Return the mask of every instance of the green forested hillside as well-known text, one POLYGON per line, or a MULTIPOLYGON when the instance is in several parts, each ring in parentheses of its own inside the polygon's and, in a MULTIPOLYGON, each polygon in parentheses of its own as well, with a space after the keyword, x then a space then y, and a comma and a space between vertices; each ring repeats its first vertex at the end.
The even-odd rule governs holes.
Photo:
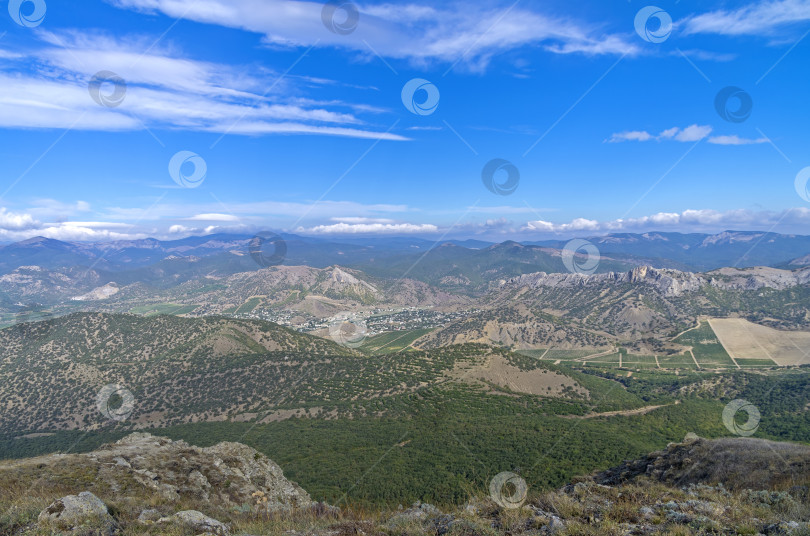
MULTIPOLYGON (((0 387, 7 401, 19 395, 35 409, 5 412, 0 457, 20 457, 55 451, 85 451, 139 428, 204 446, 224 440, 244 442, 267 454, 315 497, 335 502, 394 505, 420 499, 442 504, 463 502, 469 489, 481 489, 497 473, 510 470, 523 476, 534 490, 560 486, 574 476, 609 467, 683 438, 689 431, 708 438, 734 435, 723 423, 723 409, 733 399, 746 399, 757 407, 762 417, 754 436, 810 443, 808 368, 795 368, 763 372, 649 371, 628 376, 625 371, 592 370, 571 363, 558 365, 482 345, 459 345, 427 351, 412 350, 372 356, 353 352, 270 325, 207 319, 204 326, 183 319, 79 316, 17 329, 38 334, 42 342, 3 360, 7 380, 0 387), (94 405, 98 387, 113 378, 131 388, 136 402, 132 417, 121 422, 103 421, 94 405), (193 341, 208 340, 207 351, 221 347, 222 332, 239 342, 243 351, 210 359, 193 341), (549 383, 548 395, 521 393, 519 375, 549 383), (88 355, 81 342, 90 332, 111 342, 88 355), (253 353, 253 343, 268 346, 273 336, 285 342, 283 349, 253 353), (129 343, 163 350, 124 357, 129 343), (167 345, 165 332, 177 329, 184 344, 167 345), (248 337, 247 333, 266 333, 270 338, 248 337), (77 357, 68 360, 58 348, 77 357), (294 349, 293 342, 312 351, 294 349)), ((3 334, 7 341, 29 336, 11 331, 3 334)))

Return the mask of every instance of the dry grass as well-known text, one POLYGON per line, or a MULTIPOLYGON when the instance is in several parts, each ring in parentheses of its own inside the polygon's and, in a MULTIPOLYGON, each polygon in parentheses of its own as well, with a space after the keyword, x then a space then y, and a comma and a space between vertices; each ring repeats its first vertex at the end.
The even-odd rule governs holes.
MULTIPOLYGON (((695 486, 679 490, 656 481, 640 479, 635 482, 616 487, 601 486, 589 481, 532 497, 521 509, 503 509, 487 498, 473 498, 469 507, 450 512, 453 522, 442 526, 435 516, 423 519, 409 518, 396 511, 350 509, 339 513, 323 505, 280 513, 257 512, 251 505, 242 508, 226 507, 191 498, 170 502, 136 485, 116 492, 99 483, 88 488, 106 503, 118 526, 118 536, 154 535, 189 536, 195 534, 179 527, 141 524, 136 520, 144 509, 155 508, 165 517, 181 510, 197 510, 229 525, 233 534, 268 535, 347 536, 529 536, 543 530, 555 515, 565 521, 565 528, 556 534, 563 536, 614 535, 626 534, 628 525, 645 526, 650 534, 679 536, 712 533, 751 535, 762 532, 763 526, 781 522, 810 520, 810 503, 781 492, 730 492, 721 487, 695 486), (668 504, 678 504, 674 510, 687 516, 689 521, 679 522, 667 517, 668 504)), ((64 467, 64 473, 31 479, 35 466, 18 472, 0 471, 0 534, 35 535, 53 534, 49 530, 37 527, 37 515, 55 499, 85 490, 75 483, 68 483, 67 475, 73 475, 80 482, 87 482, 86 467, 64 467)), ((101 534, 94 527, 87 527, 74 536, 101 534)))

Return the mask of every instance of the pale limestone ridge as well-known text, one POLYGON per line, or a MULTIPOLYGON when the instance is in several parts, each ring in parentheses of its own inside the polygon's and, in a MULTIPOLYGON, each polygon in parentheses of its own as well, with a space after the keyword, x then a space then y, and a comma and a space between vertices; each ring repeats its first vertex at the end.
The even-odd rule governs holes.
POLYGON ((679 296, 686 293, 695 292, 707 285, 724 290, 757 290, 763 288, 769 288, 780 290, 797 286, 810 284, 810 268, 794 271, 763 267, 741 269, 727 268, 704 273, 684 272, 672 269, 659 269, 648 266, 640 266, 626 272, 614 272, 593 274, 557 273, 550 274, 543 272, 522 275, 505 281, 503 287, 520 288, 524 287, 533 288, 545 287, 556 288, 593 287, 608 284, 632 284, 652 286, 665 296, 679 296))

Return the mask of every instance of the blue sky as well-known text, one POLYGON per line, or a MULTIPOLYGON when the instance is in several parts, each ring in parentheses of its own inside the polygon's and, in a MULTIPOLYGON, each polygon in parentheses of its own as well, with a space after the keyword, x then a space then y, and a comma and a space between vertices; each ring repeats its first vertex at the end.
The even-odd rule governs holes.
POLYGON ((351 3, 333 10, 319 2, 244 0, 139 0, 27 1, 13 0, 0 13, 0 241, 17 240, 39 235, 68 240, 96 240, 270 229, 313 235, 405 235, 527 240, 611 232, 761 230, 810 234, 810 200, 795 178, 810 162, 810 68, 810 0, 734 2, 657 1, 653 10, 640 1, 562 1, 351 3), (494 158, 509 162, 520 175, 515 189, 503 192, 508 168, 501 168, 487 189, 481 172, 494 158), (716 107, 717 93, 733 86, 727 106, 716 107), (413 78, 422 90, 403 98, 403 89, 413 78), (173 178, 168 163, 181 152, 173 178), (751 111, 736 109, 750 97, 751 111))

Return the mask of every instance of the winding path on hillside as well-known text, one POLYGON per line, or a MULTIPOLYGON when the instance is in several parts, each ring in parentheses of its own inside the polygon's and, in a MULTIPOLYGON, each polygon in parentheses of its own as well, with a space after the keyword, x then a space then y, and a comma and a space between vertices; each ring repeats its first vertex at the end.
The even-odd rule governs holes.
POLYGON ((596 413, 591 413, 581 416, 575 415, 573 416, 569 415, 563 417, 567 418, 588 419, 602 417, 627 416, 643 415, 664 407, 674 406, 680 404, 680 400, 676 400, 675 402, 667 404, 646 406, 634 409, 596 413))

